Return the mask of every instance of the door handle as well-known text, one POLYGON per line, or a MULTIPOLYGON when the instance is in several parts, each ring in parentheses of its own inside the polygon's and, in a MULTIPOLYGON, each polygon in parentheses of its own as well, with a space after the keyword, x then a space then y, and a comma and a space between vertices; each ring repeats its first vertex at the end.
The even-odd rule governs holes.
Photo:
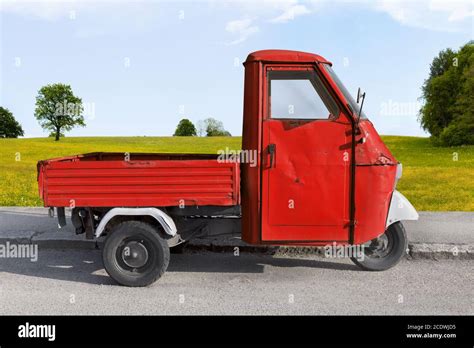
POLYGON ((268 147, 268 153, 270 156, 270 162, 269 169, 273 168, 274 160, 276 149, 276 145, 274 144, 269 144, 268 147))

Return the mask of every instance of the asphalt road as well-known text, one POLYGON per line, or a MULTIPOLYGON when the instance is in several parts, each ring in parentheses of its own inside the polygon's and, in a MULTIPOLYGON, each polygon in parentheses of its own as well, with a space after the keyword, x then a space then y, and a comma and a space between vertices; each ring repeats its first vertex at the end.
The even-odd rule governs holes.
POLYGON ((202 253, 172 255, 168 272, 153 286, 146 288, 128 288, 116 285, 107 275, 102 266, 100 251, 92 250, 40 250, 40 256, 37 262, 24 259, 0 259, 0 314, 9 314, 226 314, 352 314, 356 315, 391 314, 439 315, 444 314, 474 314, 474 261, 450 260, 437 261, 427 260, 404 260, 393 269, 383 272, 363 272, 346 260, 331 260, 314 257, 296 258, 277 257, 265 255, 202 253))

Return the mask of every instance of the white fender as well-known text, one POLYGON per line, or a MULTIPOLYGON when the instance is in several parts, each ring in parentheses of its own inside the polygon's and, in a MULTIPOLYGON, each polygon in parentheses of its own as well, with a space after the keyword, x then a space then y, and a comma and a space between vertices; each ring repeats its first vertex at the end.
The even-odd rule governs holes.
POLYGON ((416 210, 410 202, 401 193, 396 190, 394 190, 391 201, 387 218, 386 224, 386 228, 392 224, 398 221, 405 220, 418 220, 419 216, 416 210))
POLYGON ((177 229, 175 224, 171 217, 159 209, 155 208, 113 208, 104 215, 99 224, 95 232, 95 236, 98 237, 103 233, 107 224, 113 217, 118 216, 150 216, 156 219, 160 224, 163 228, 166 233, 172 237, 176 236, 177 229))

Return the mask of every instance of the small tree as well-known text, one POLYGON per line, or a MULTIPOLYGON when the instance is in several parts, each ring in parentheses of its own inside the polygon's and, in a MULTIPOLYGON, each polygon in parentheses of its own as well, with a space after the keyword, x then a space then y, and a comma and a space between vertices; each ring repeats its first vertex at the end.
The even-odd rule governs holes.
POLYGON ((70 86, 58 83, 45 86, 40 89, 36 98, 36 103, 35 116, 39 123, 43 129, 51 131, 55 133, 55 140, 58 141, 62 132, 69 131, 76 126, 85 126, 84 118, 82 114, 84 109, 82 103, 82 99, 74 95, 70 86))
POLYGON ((21 126, 15 119, 12 113, 6 108, 0 107, 0 138, 16 138, 19 136, 23 136, 24 132, 21 126))
POLYGON ((186 119, 182 119, 179 123, 175 131, 174 136, 196 136, 196 129, 194 125, 190 120, 186 119))
POLYGON ((206 124, 204 120, 199 120, 197 123, 197 135, 201 137, 202 137, 206 135, 206 124))
POLYGON ((231 136, 230 132, 229 132, 225 130, 222 122, 213 118, 208 118, 201 122, 203 122, 202 126, 204 127, 206 134, 206 136, 231 136))

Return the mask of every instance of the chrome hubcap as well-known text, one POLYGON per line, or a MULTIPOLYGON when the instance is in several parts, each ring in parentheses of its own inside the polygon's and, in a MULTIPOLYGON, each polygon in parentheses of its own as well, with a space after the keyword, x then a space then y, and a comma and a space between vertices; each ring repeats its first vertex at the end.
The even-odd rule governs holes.
POLYGON ((122 258, 124 263, 128 266, 132 268, 138 268, 144 266, 148 260, 148 252, 145 246, 139 241, 132 241, 127 243, 124 247, 122 251, 122 258))

